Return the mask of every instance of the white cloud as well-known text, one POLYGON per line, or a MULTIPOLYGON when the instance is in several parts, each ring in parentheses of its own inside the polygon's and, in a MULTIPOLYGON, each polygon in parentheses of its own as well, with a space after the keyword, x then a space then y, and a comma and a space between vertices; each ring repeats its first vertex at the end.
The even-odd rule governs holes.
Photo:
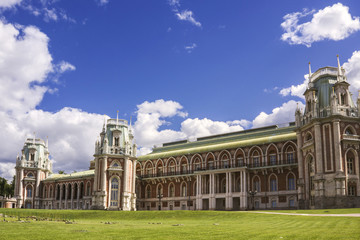
POLYGON ((281 26, 285 32, 281 37, 282 40, 292 44, 302 44, 310 47, 313 42, 321 41, 327 39, 336 41, 344 39, 356 31, 360 30, 360 24, 359 17, 352 17, 347 6, 342 5, 340 2, 331 6, 326 7, 316 12, 314 11, 309 11, 305 9, 303 12, 297 12, 288 14, 284 16, 284 21, 281 26), (311 21, 299 24, 299 20, 309 15, 313 13, 311 21))
POLYGON ((196 43, 192 43, 192 44, 185 46, 184 49, 189 53, 191 53, 197 46, 197 44, 196 43))
POLYGON ((169 5, 175 7, 180 7, 180 0, 168 0, 169 5))
POLYGON ((51 156, 56 160, 55 169, 62 169, 68 171, 83 169, 87 169, 93 153, 94 143, 103 123, 103 116, 89 113, 73 108, 64 108, 54 113, 36 109, 46 92, 52 93, 58 91, 45 85, 51 74, 59 76, 66 71, 75 70, 75 66, 63 60, 58 64, 53 64, 51 55, 48 49, 49 38, 37 28, 32 26, 23 26, 0 21, 0 67, 0 126, 0 153, 0 175, 11 180, 16 157, 23 145, 25 139, 29 133, 36 132, 38 136, 44 139, 49 136, 51 156))
POLYGON ((201 23, 199 21, 195 20, 194 15, 193 17, 193 12, 189 10, 183 10, 182 12, 178 12, 175 14, 179 20, 183 21, 187 21, 198 27, 201 27, 201 23))
POLYGON ((302 99, 305 99, 303 95, 308 85, 308 74, 307 74, 305 75, 304 76, 304 82, 301 84, 297 85, 293 85, 289 87, 285 88, 282 88, 279 93, 283 96, 287 96, 289 95, 298 97, 302 99))
POLYGON ((43 9, 44 19, 47 23, 48 22, 51 20, 53 21, 57 21, 58 19, 58 17, 55 9, 53 8, 51 9, 45 8, 43 9))
POLYGON ((244 120, 241 121, 239 120, 232 121, 228 122, 214 121, 206 118, 202 119, 194 118, 196 119, 187 118, 189 119, 187 119, 181 123, 181 130, 189 139, 194 140, 195 138, 205 136, 217 134, 229 132, 238 131, 244 130, 243 125, 244 124, 248 126, 248 121, 244 120))
POLYGON ((103 6, 109 3, 109 0, 96 0, 97 3, 101 6, 103 6))
POLYGON ((256 128, 269 125, 286 123, 294 121, 295 117, 295 110, 298 104, 300 108, 304 107, 303 102, 291 100, 287 102, 282 104, 282 106, 274 108, 270 114, 264 113, 266 112, 261 112, 252 122, 253 129, 254 128, 256 128))
POLYGON ((20 4, 22 0, 1 0, 0 3, 0 8, 10 8, 15 6, 19 4, 19 2, 20 4))
POLYGON ((348 60, 348 61, 343 64, 344 69, 346 70, 347 80, 351 85, 350 86, 350 91, 354 94, 353 97, 354 101, 355 99, 355 104, 358 94, 359 89, 360 91, 360 51, 354 51, 352 55, 348 60))
POLYGON ((177 102, 171 101, 165 101, 161 99, 153 102, 145 102, 137 106, 138 107, 137 114, 137 119, 134 126, 134 134, 139 147, 139 154, 145 154, 150 152, 153 146, 168 142, 184 139, 188 139, 192 140, 197 137, 234 131, 239 131, 250 125, 250 122, 246 120, 239 120, 224 122, 211 120, 206 118, 202 119, 195 118, 195 119, 188 118, 181 122, 181 130, 163 129, 160 128, 169 124, 165 119, 177 116, 183 118, 187 117, 187 113, 181 110, 184 108, 177 102))

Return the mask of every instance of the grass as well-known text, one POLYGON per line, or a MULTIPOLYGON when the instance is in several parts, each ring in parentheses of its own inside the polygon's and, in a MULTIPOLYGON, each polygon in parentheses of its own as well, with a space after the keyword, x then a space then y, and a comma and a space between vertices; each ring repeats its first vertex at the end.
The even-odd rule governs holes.
POLYGON ((360 215, 360 209, 358 208, 349 208, 345 209, 326 209, 308 210, 286 210, 266 211, 267 212, 279 212, 292 213, 311 214, 346 214, 359 213, 360 215))
MULTIPOLYGON (((293 216, 279 215, 257 214, 249 212, 188 211, 157 211, 151 212, 147 211, 127 212, 103 211, 40 210, 15 209, 0 209, 0 212, 7 216, 3 222, 4 217, 0 217, 0 239, 107 239, 360 239, 360 218, 348 217, 293 216), (70 221, 74 224, 65 224, 64 220, 70 221), (32 215, 32 218, 25 218, 32 215)), ((360 209, 350 210, 335 210, 339 213, 360 212, 360 209)), ((306 211, 306 213, 312 213, 315 211, 306 211)))

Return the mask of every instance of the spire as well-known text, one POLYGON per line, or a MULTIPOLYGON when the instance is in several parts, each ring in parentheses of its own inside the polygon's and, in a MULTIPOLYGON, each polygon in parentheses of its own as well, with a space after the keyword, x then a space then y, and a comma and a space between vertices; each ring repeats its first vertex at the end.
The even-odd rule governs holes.
POLYGON ((116 125, 118 125, 118 117, 119 111, 117 109, 117 114, 116 125))
POLYGON ((340 64, 339 55, 337 55, 337 59, 338 69, 338 74, 340 77, 341 73, 341 68, 340 64))
POLYGON ((103 127, 102 131, 105 132, 106 116, 105 118, 106 115, 104 113, 104 120, 103 127))
POLYGON ((311 82, 311 74, 312 76, 311 69, 311 64, 309 61, 308 65, 309 63, 309 75, 308 79, 309 77, 309 82, 311 82))

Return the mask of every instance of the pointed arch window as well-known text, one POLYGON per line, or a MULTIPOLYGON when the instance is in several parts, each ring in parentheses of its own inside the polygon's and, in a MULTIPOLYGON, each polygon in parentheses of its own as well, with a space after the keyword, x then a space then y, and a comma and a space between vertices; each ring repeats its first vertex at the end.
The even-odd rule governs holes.
POLYGON ((259 151, 255 151, 252 156, 253 164, 254 167, 259 167, 260 165, 260 156, 258 152, 259 151))
POLYGON ((260 181, 259 177, 255 177, 253 181, 253 191, 259 192, 261 191, 260 186, 260 181))
POLYGON ((146 188, 146 196, 147 198, 151 198, 151 188, 149 184, 146 188))
POLYGON ((118 146, 119 146, 119 137, 115 137, 114 140, 114 141, 115 144, 113 145, 118 146))
POLYGON ((187 187, 185 183, 183 183, 181 189, 182 190, 181 195, 182 197, 186 197, 187 193, 187 187))
POLYGON ((170 197, 174 197, 175 195, 175 189, 173 184, 171 184, 169 188, 169 195, 170 197))
POLYGON ((32 198, 32 185, 31 187, 30 185, 26 187, 26 197, 28 198, 32 198))
POLYGON ((288 190, 296 190, 295 181, 294 175, 293 174, 289 174, 288 177, 288 190))
POLYGON ((119 181, 115 176, 111 181, 111 193, 110 206, 114 206, 114 207, 118 206, 118 202, 119 186, 119 181))
POLYGON ((270 191, 272 192, 277 191, 277 180, 275 176, 272 176, 270 179, 270 191))
POLYGON ((353 156, 349 154, 348 158, 347 159, 347 173, 350 174, 354 174, 354 160, 353 156))

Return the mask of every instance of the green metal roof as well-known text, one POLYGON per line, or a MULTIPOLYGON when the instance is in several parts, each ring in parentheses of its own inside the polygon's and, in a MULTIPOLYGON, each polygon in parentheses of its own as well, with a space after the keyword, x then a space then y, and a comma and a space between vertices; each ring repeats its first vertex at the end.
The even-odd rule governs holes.
POLYGON ((94 176, 94 170, 86 170, 88 171, 77 172, 69 174, 52 174, 47 178, 44 180, 42 181, 54 181, 65 180, 76 179, 83 178, 87 177, 94 176))
POLYGON ((168 145, 159 148, 155 148, 152 153, 139 157, 138 160, 142 161, 150 159, 166 158, 167 157, 198 153, 228 149, 261 144, 284 141, 291 140, 296 140, 296 133, 294 132, 295 126, 292 125, 288 127, 278 128, 275 124, 275 126, 257 129, 253 129, 249 131, 243 131, 227 134, 218 135, 211 137, 201 138, 194 142, 181 143, 173 145, 168 145))

